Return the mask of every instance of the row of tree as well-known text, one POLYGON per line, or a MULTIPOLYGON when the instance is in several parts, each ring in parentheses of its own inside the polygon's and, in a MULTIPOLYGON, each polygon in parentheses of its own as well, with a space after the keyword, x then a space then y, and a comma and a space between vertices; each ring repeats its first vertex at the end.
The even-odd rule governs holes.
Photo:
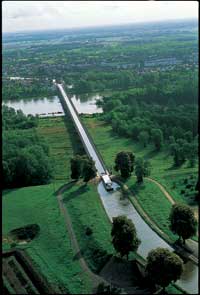
POLYGON ((96 176, 96 170, 95 165, 93 160, 84 155, 85 156, 75 155, 71 160, 71 178, 77 180, 82 177, 84 182, 88 182, 88 181, 96 176))
MULTIPOLYGON (((182 273, 183 269, 183 261, 179 256, 165 248, 158 248, 150 251, 147 257, 146 269, 145 269, 147 277, 155 284, 157 284, 163 287, 163 291, 172 281, 174 282, 179 279, 182 273)), ((125 216, 119 216, 113 218, 112 231, 111 229, 112 242, 113 246, 117 253, 119 253, 121 257, 126 256, 128 260, 129 252, 136 252, 141 242, 137 235, 136 229, 132 221, 125 216)), ((178 234, 180 238, 184 241, 195 234, 197 229, 197 223, 195 219, 193 211, 188 206, 179 204, 174 204, 170 216, 171 228, 173 232, 178 234)))
POLYGON ((36 80, 31 81, 29 80, 7 80, 3 81, 2 90, 2 96, 4 101, 10 101, 15 100, 13 101, 24 99, 28 99, 36 97, 43 97, 51 95, 51 96, 56 95, 56 90, 53 86, 52 84, 52 80, 45 80, 43 79, 42 81, 36 80))
MULTIPOLYGON (((83 93, 89 93, 95 91, 101 91, 113 89, 124 90, 131 89, 132 96, 139 101, 154 102, 161 104, 165 104, 169 99, 178 104, 186 104, 197 103, 198 99, 198 71, 175 69, 170 71, 160 72, 148 72, 138 75, 137 71, 124 70, 112 71, 111 72, 90 70, 79 73, 74 77, 72 82, 74 86, 72 91, 76 94, 83 93)), ((128 93, 126 90, 124 93, 128 93)))
MULTIPOLYGON (((136 176, 139 183, 143 181, 143 177, 150 175, 150 162, 141 158, 139 158, 135 160, 135 156, 132 152, 128 152, 122 151, 117 154, 115 160, 115 165, 114 167, 116 171, 120 171, 122 177, 126 178, 130 176, 133 171, 135 171, 136 176)), ((77 180, 82 177, 84 182, 88 182, 88 181, 96 176, 96 170, 94 161, 90 158, 84 155, 84 156, 77 155, 72 158, 71 159, 71 178, 77 180)))
MULTIPOLYGON (((179 237, 179 241, 183 240, 185 244, 185 240, 193 236, 196 232, 197 222, 192 211, 189 206, 184 205, 180 204, 174 204, 172 208, 169 218, 170 222, 170 228, 175 235, 176 233, 179 237)), ((116 155, 115 163, 115 167, 116 171, 120 170, 121 176, 125 178, 129 177, 134 170, 137 177, 137 180, 140 184, 143 180, 143 177, 149 175, 149 168, 150 164, 141 158, 137 159, 136 162, 134 161, 135 157, 131 152, 121 152, 116 155)), ((96 171, 95 166, 93 161, 85 156, 80 156, 78 155, 71 159, 71 179, 79 179, 81 176, 85 182, 87 182, 96 176, 96 171)), ((133 245, 133 240, 129 240, 130 236, 125 232, 121 234, 118 230, 119 225, 125 221, 123 220, 117 219, 116 224, 113 221, 113 230, 112 235, 114 236, 113 240, 113 244, 116 250, 121 253, 122 257, 130 252, 132 248, 125 248, 130 246, 127 244, 133 245), (124 241, 126 241, 126 246, 124 246, 124 241)), ((135 239, 133 249, 137 248, 140 242, 138 239, 135 239)), ((135 229, 129 225, 133 237, 135 234, 135 229)))
POLYGON ((150 170, 151 166, 149 161, 142 159, 144 158, 139 158, 135 159, 135 155, 131 152, 127 152, 123 151, 117 154, 115 160, 115 165, 114 167, 117 172, 120 171, 121 176, 124 178, 128 178, 134 170, 138 183, 144 182, 143 181, 143 177, 149 176, 150 174, 150 170))

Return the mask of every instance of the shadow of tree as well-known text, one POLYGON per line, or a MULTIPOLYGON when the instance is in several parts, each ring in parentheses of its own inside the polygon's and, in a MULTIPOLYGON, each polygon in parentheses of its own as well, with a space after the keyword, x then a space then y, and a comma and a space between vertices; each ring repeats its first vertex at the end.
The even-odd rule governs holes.
POLYGON ((165 169, 165 171, 178 170, 182 167, 181 166, 177 166, 174 164, 170 167, 165 169))
POLYGON ((64 123, 66 128, 68 132, 69 137, 72 144, 73 149, 75 152, 75 154, 85 155, 85 151, 83 145, 81 141, 74 125, 70 116, 68 112, 65 112, 64 123))
POLYGON ((12 188, 10 189, 4 189, 2 192, 2 197, 5 195, 9 194, 11 192, 19 190, 21 188, 12 188))
POLYGON ((84 253, 84 251, 82 249, 76 253, 73 257, 73 261, 79 260, 82 256, 84 253))
POLYGON ((69 189, 73 186, 74 186, 77 181, 78 180, 74 180, 66 184, 64 184, 60 187, 54 192, 54 195, 56 195, 63 192, 65 190, 69 189))
POLYGON ((155 150, 152 150, 148 152, 148 153, 144 155, 144 159, 147 160, 152 158, 156 156, 159 152, 155 150))
POLYGON ((144 183, 138 183, 137 182, 133 183, 133 184, 129 186, 129 188, 134 195, 137 195, 139 191, 143 190, 145 187, 144 183))
POLYGON ((85 184, 83 184, 83 185, 78 188, 78 189, 74 191, 69 193, 68 195, 63 198, 63 202, 65 202, 65 203, 75 198, 88 191, 89 191, 89 187, 85 184))

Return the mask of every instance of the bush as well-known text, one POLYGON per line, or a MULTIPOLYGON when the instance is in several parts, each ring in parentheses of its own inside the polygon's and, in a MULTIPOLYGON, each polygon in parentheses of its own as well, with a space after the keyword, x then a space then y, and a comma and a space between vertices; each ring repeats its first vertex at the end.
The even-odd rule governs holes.
POLYGON ((87 227, 85 231, 85 234, 88 236, 90 236, 93 232, 91 228, 89 227, 87 227))
POLYGON ((39 225, 35 224, 31 224, 20 228, 15 229, 11 231, 10 230, 10 235, 16 240, 27 240, 31 239, 31 240, 37 236, 40 230, 40 229, 39 225))
POLYGON ((185 194, 185 190, 181 190, 181 194, 185 194))
POLYGON ((95 248, 91 249, 93 260, 94 262, 97 267, 97 272, 99 272, 108 260, 110 256, 107 252, 107 251, 100 248, 95 248))

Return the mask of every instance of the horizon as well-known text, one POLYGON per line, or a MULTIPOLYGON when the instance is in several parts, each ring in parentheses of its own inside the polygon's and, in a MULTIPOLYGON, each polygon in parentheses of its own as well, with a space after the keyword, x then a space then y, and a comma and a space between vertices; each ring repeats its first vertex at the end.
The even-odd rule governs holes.
POLYGON ((37 33, 41 32, 66 31, 71 31, 75 30, 78 31, 90 29, 95 29, 114 27, 118 27, 122 26, 124 27, 137 25, 141 25, 151 23, 165 23, 184 22, 191 22, 193 21, 198 23, 198 19, 194 18, 189 18, 185 19, 172 19, 158 20, 142 21, 118 24, 113 24, 95 25, 79 27, 67 27, 51 29, 47 29, 29 30, 24 30, 8 32, 2 32, 2 35, 9 34, 20 34, 37 33))
POLYGON ((57 2, 49 1, 4 1, 2 4, 2 33, 11 33, 35 31, 57 30, 68 29, 76 29, 96 27, 124 25, 158 21, 185 20, 194 19, 198 20, 198 1, 55 1, 57 2))

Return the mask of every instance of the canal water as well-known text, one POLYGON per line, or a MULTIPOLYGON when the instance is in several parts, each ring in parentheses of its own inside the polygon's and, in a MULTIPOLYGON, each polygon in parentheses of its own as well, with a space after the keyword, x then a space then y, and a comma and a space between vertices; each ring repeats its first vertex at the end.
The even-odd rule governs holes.
MULTIPOLYGON (((112 217, 125 214, 133 221, 136 227, 141 243, 139 247, 138 252, 141 256, 146 257, 149 251, 157 247, 164 247, 173 251, 173 249, 152 230, 144 221, 137 212, 131 203, 127 200, 122 200, 122 195, 117 184, 114 184, 115 188, 114 192, 107 192, 101 182, 98 187, 98 190, 106 211, 112 221, 112 217)), ((63 110, 59 100, 58 95, 50 98, 44 98, 25 100, 3 102, 7 105, 16 109, 21 109, 26 114, 47 114, 45 116, 52 116, 52 113, 57 113, 53 116, 63 115, 63 110), (58 112, 62 112, 61 114, 57 114, 58 112)), ((193 263, 189 261, 185 265, 183 274, 181 278, 177 283, 177 284, 191 294, 198 294, 198 267, 193 263)), ((70 97, 79 113, 83 113, 90 114, 98 112, 102 112, 102 109, 96 106, 96 101, 102 97, 98 94, 94 94, 92 95, 86 95, 76 96, 74 95, 70 97)))
MULTIPOLYGON (((98 192, 104 205, 104 207, 109 218, 112 222, 112 218, 121 215, 125 215, 132 220, 135 225, 137 232, 138 236, 141 241, 141 243, 138 249, 138 252, 142 257, 146 258, 149 251, 158 247, 168 248, 172 252, 175 250, 167 243, 155 232, 154 232, 142 218, 129 200, 123 198, 119 185, 117 183, 113 183, 114 191, 110 192, 106 191, 101 181, 98 186, 98 192)), ((191 294, 198 294, 198 268, 195 264, 189 261, 184 264, 184 271, 180 279, 176 283, 182 288, 191 294)))

